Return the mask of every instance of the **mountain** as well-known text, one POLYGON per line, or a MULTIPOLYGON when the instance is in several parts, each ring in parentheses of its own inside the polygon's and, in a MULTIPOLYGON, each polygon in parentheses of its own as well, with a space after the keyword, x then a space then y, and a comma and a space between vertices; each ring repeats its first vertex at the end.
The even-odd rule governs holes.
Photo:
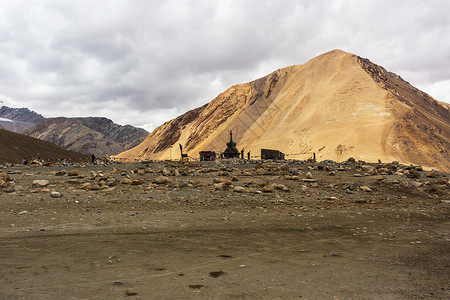
POLYGON ((260 148, 277 149, 287 154, 286 158, 302 159, 309 158, 314 151, 318 160, 328 159, 342 161, 352 157, 358 160, 411 163, 450 171, 450 123, 449 110, 425 93, 417 89, 397 75, 361 57, 339 50, 333 50, 314 58, 302 65, 296 65, 278 70, 260 79, 248 83, 232 86, 206 105, 190 111, 158 127, 139 145, 118 155, 119 158, 167 159, 172 151, 170 146, 182 144, 186 153, 196 158, 201 150, 214 150, 219 153, 224 151, 231 129, 239 150, 244 149, 254 155, 260 155, 260 148))
POLYGON ((21 163, 23 158, 27 158, 29 162, 33 158, 40 158, 45 160, 68 159, 74 159, 79 160, 80 158, 85 159, 89 159, 89 157, 75 152, 65 150, 51 143, 6 130, 0 128, 0 163, 10 162, 11 163, 21 163))
POLYGON ((45 118, 41 115, 34 112, 26 108, 13 108, 2 106, 0 109, 0 128, 19 133, 22 133, 39 123, 45 121, 45 118))
POLYGON ((98 157, 120 153, 137 145, 149 134, 146 130, 129 125, 121 126, 106 118, 99 117, 71 118, 57 117, 59 118, 50 118, 26 131, 24 134, 33 137, 50 142, 68 150, 79 152, 85 154, 93 154, 98 157))

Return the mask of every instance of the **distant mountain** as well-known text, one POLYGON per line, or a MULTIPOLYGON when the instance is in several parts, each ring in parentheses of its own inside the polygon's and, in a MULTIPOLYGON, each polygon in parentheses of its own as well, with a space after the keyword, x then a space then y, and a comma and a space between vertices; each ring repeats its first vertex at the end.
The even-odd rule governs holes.
POLYGON ((0 109, 0 128, 19 133, 22 133, 39 123, 40 123, 46 120, 43 116, 32 111, 26 108, 13 108, 2 106, 0 109))
POLYGON ((69 118, 60 117, 56 118, 50 118, 36 125, 25 132, 26 135, 53 143, 65 149, 87 154, 93 154, 97 156, 113 155, 122 152, 139 144, 149 134, 146 130, 129 125, 123 126, 117 124, 106 118, 98 117, 76 118, 69 118))
POLYGON ((239 150, 243 149, 258 157, 261 148, 277 149, 287 154, 286 158, 305 159, 316 153, 318 161, 327 159, 342 161, 352 157, 358 160, 409 163, 450 171, 450 116, 448 105, 444 105, 411 85, 399 76, 361 57, 339 50, 335 50, 323 54, 302 65, 296 65, 280 69, 258 80, 233 86, 202 107, 192 110, 158 127, 138 146, 118 155, 119 158, 166 159, 170 157, 172 147, 181 143, 189 156, 197 157, 200 150, 224 151, 231 129, 239 150))
POLYGON ((129 149, 139 144, 149 134, 146 130, 128 125, 123 126, 116 124, 112 121, 103 117, 71 118, 60 117, 58 118, 46 118, 26 108, 13 108, 2 106, 0 109, 0 128, 19 133, 50 142, 68 150, 74 151, 90 155, 93 154, 97 156, 113 155, 129 149))
POLYGON ((40 158, 46 160, 69 159, 79 160, 80 158, 84 159, 88 159, 89 157, 85 155, 71 151, 64 150, 60 147, 48 142, 37 139, 13 132, 2 129, 0 129, 0 163, 10 162, 11 163, 21 163, 23 158, 27 158, 28 161, 34 158, 40 158))

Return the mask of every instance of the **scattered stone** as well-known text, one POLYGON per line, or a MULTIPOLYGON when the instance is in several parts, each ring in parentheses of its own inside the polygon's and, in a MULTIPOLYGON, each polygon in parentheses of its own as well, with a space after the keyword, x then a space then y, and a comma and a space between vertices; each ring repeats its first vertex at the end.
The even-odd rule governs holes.
POLYGON ((54 198, 58 198, 62 197, 62 196, 60 192, 52 191, 50 195, 52 195, 50 196, 54 198))
POLYGON ((131 184, 132 182, 132 180, 128 178, 124 177, 126 178, 122 178, 121 183, 124 184, 131 184))
POLYGON ((437 176, 435 171, 431 171, 426 173, 426 177, 431 178, 436 178, 437 176))
POLYGON ((166 184, 170 182, 170 179, 168 177, 164 176, 161 176, 157 177, 154 181, 154 183, 159 184, 166 184))
POLYGON ((51 183, 47 180, 33 180, 32 185, 34 187, 44 187, 50 184, 51 183))
POLYGON ((72 170, 68 172, 68 176, 74 177, 79 176, 81 175, 80 171, 75 169, 73 170, 72 170))
POLYGON ((360 186, 360 189, 363 191, 367 192, 371 192, 372 190, 370 187, 366 186, 360 186))
POLYGON ((242 193, 246 191, 245 187, 237 186, 235 188, 234 186, 234 191, 238 193, 242 193))
POLYGON ((262 192, 266 193, 270 193, 273 192, 273 187, 268 185, 267 185, 262 188, 262 192))
POLYGON ((385 179, 385 177, 383 176, 375 176, 372 178, 376 181, 381 181, 385 179))
POLYGON ((305 178, 306 179, 301 179, 302 182, 310 182, 311 183, 319 181, 316 179, 311 179, 305 178))
POLYGON ((306 175, 306 179, 312 179, 313 177, 311 172, 307 172, 306 175))

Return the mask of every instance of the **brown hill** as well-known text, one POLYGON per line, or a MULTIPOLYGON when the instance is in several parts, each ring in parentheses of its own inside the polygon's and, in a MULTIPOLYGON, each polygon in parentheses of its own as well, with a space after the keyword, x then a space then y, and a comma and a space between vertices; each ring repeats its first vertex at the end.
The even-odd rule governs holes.
POLYGON ((450 171, 450 122, 449 111, 431 97, 415 88, 401 78, 368 60, 340 50, 334 50, 321 55, 303 64, 280 69, 263 78, 244 84, 235 85, 219 95, 209 103, 161 125, 157 128, 138 146, 120 154, 118 158, 168 159, 172 145, 181 143, 189 155, 197 157, 200 150, 214 150, 221 153, 229 136, 229 130, 233 130, 238 150, 251 151, 252 155, 259 155, 261 148, 278 149, 287 154, 287 158, 305 159, 314 151, 319 160, 329 159, 339 161, 352 157, 367 161, 399 161, 450 171))
POLYGON ((68 159, 77 159, 81 158, 85 159, 89 156, 74 152, 65 150, 51 143, 16 133, 1 129, 0 130, 0 163, 8 162, 13 163, 21 163, 23 158, 27 158, 29 160, 33 158, 40 158, 45 160, 68 159))
POLYGON ((129 125, 123 126, 117 124, 106 118, 98 117, 76 118, 68 118, 61 117, 57 118, 50 118, 28 130, 24 134, 53 143, 66 149, 86 154, 93 154, 99 157, 102 156, 116 154, 131 148, 141 143, 148 134, 146 130, 129 125))

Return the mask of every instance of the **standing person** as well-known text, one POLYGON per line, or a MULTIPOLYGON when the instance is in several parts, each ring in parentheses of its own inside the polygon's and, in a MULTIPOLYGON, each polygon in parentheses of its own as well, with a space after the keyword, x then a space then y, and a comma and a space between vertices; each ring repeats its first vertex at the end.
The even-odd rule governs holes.
POLYGON ((27 165, 28 163, 27 159, 25 158, 23 158, 22 163, 23 165, 27 165))
POLYGON ((91 161, 93 165, 94 163, 96 158, 94 154, 91 155, 91 161))

